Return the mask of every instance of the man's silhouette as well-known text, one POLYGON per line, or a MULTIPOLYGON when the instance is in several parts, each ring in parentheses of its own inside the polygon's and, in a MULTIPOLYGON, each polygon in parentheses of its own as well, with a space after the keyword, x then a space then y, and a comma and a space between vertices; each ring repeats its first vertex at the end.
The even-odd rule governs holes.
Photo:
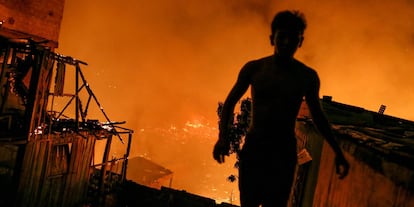
POLYGON ((295 51, 302 45, 306 23, 303 14, 297 11, 281 11, 272 20, 270 40, 274 48, 274 54, 257 60, 250 61, 241 69, 236 82, 227 97, 223 105, 219 133, 219 139, 215 145, 213 153, 214 159, 220 163, 224 163, 224 157, 228 155, 230 143, 228 139, 229 128, 233 122, 232 118, 236 104, 245 93, 250 85, 251 89, 252 107, 252 120, 240 155, 239 170, 240 207, 279 207, 286 206, 293 181, 295 168, 297 161, 296 140, 294 132, 296 118, 303 99, 305 99, 312 116, 313 122, 335 152, 337 172, 341 178, 347 176, 349 165, 343 155, 333 135, 330 125, 321 108, 319 100, 319 92, 320 84, 318 75, 314 70, 294 58, 295 51))

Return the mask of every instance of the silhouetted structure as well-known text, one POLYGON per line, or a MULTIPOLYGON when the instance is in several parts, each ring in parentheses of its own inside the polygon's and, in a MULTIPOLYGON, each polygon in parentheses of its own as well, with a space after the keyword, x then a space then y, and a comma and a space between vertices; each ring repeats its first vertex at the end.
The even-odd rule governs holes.
MULTIPOLYGON (((0 188, 0 206, 77 206, 88 201, 88 195, 94 195, 98 194, 104 197, 117 176, 120 181, 125 179, 127 159, 132 138, 132 130, 119 127, 119 123, 111 122, 102 109, 97 99, 83 76, 81 69, 86 63, 64 55, 53 53, 57 47, 61 21, 63 16, 64 0, 40 0, 38 1, 1 1, 0 6, 0 129, 0 180, 2 184, 0 188), (109 172, 110 167, 115 161, 109 159, 112 137, 116 136, 120 138, 125 135, 128 137, 124 156, 116 160, 123 163, 121 173, 117 175, 109 172), (97 103, 105 118, 105 122, 87 119, 89 104, 97 103), (102 164, 93 165, 95 150, 95 142, 102 140, 106 143, 102 164), (65 80, 65 75, 68 71, 73 73, 74 89, 68 93, 64 90, 65 80), (56 107, 58 99, 65 101, 63 109, 56 107), (86 96, 86 101, 80 99, 86 96), (66 116, 69 112, 73 116, 66 116)), ((101 201, 90 201, 97 203, 104 203, 102 198, 101 201)))
MULTIPOLYGON (((15 37, 0 36, 0 84, 1 88, 0 105, 0 166, 1 170, 0 177, 2 184, 0 188, 0 205, 12 206, 78 206, 86 202, 88 193, 98 194, 102 197, 109 191, 107 183, 114 180, 109 170, 110 163, 109 156, 113 136, 123 140, 121 135, 128 134, 127 145, 124 157, 117 159, 123 161, 121 174, 117 177, 119 182, 126 179, 126 168, 133 131, 118 126, 119 123, 111 122, 103 110, 82 73, 80 66, 87 64, 73 58, 54 53, 51 49, 33 40, 15 37), (63 91, 66 70, 66 66, 74 66, 75 73, 75 88, 72 95, 63 91), (105 139, 106 143, 102 164, 92 167, 96 141, 105 139), (87 118, 89 106, 95 102, 107 120, 100 122, 87 118), (67 103, 58 111, 54 110, 56 98, 68 97, 67 103), (94 188, 89 187, 90 179, 98 179, 94 188), (86 102, 82 102, 81 94, 84 90, 86 102), (72 112, 74 116, 65 116, 66 111, 72 112), (49 88, 54 79, 54 91, 49 88), (98 176, 90 176, 98 169, 98 176)), ((90 201, 99 203, 104 201, 90 201)))

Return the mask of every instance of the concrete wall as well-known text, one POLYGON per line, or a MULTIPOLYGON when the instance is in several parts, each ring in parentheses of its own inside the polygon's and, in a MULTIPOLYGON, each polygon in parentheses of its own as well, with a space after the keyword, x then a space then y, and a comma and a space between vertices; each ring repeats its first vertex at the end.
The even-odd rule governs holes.
POLYGON ((58 40, 61 22, 63 16, 64 4, 65 0, 0 0, 0 21, 3 21, 1 28, 24 34, 35 39, 45 39, 50 41, 57 47, 58 40))

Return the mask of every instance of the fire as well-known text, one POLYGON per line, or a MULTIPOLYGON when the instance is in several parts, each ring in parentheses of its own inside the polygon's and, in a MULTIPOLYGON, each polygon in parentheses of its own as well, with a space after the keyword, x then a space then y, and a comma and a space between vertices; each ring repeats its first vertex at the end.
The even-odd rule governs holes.
POLYGON ((227 179, 228 175, 237 173, 237 169, 234 168, 235 158, 234 156, 229 157, 225 165, 219 165, 212 157, 212 144, 217 138, 217 128, 204 121, 197 119, 188 120, 182 124, 172 124, 168 127, 162 128, 158 127, 141 129, 137 135, 138 139, 134 144, 134 148, 138 154, 162 165, 173 172, 173 181, 171 187, 214 199, 218 202, 224 202, 238 204, 238 193, 237 182, 229 182, 227 179))
POLYGON ((111 1, 87 2, 74 0, 66 2, 58 50, 66 54, 71 54, 88 62, 89 66, 85 74, 108 114, 115 120, 126 120, 129 128, 138 129, 133 151, 134 155, 146 155, 175 172, 173 186, 213 197, 216 193, 228 198, 232 191, 237 192, 237 187, 224 188, 227 182, 222 179, 233 172, 232 161, 228 160, 228 169, 214 163, 211 150, 217 138, 217 103, 224 100, 236 78, 240 67, 249 60, 272 54, 272 49, 268 40, 270 22, 275 12, 284 9, 298 9, 304 12, 308 21, 304 44, 298 51, 297 58, 318 71, 321 79, 321 95, 331 95, 337 101, 377 111, 380 105, 387 105, 386 114, 413 120, 414 87, 412 83, 414 60, 412 56, 414 45, 412 29, 414 24, 413 4, 408 1, 398 0, 382 4, 372 1, 336 1, 320 0, 318 5, 299 0, 278 2, 245 0, 239 1, 195 1, 131 1, 115 4, 111 1), (197 114, 205 119, 193 119, 192 114, 197 114), (195 187, 204 185, 210 188, 195 187), (212 187, 209 183, 217 183, 212 187))

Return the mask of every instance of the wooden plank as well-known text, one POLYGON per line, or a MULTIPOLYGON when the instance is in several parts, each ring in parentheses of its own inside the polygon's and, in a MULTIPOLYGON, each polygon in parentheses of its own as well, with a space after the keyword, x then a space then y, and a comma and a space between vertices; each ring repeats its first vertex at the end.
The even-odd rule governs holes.
POLYGON ((43 145, 44 145, 44 153, 45 153, 42 159, 41 170, 41 172, 39 178, 39 187, 37 191, 39 195, 37 196, 38 198, 38 202, 37 206, 47 206, 47 202, 50 196, 49 194, 50 192, 50 185, 48 185, 48 178, 49 172, 50 160, 52 145, 48 135, 42 136, 48 141, 39 143, 43 145))
POLYGON ((80 173, 82 160, 83 159, 82 155, 82 151, 84 147, 84 143, 82 139, 84 138, 77 136, 75 138, 76 147, 74 151, 72 151, 72 155, 76 161, 73 166, 72 175, 73 175, 71 183, 71 187, 74 192, 77 192, 75 193, 71 193, 68 201, 70 205, 74 205, 79 198, 78 197, 79 192, 80 188, 80 183, 81 171, 80 173))
POLYGON ((74 184, 75 186, 76 178, 76 173, 77 169, 76 168, 76 164, 78 160, 76 153, 78 150, 79 146, 78 139, 72 135, 74 139, 73 139, 70 156, 70 162, 68 170, 68 176, 67 176, 65 189, 64 191, 65 197, 63 201, 63 206, 69 206, 71 200, 73 200, 73 192, 76 190, 74 184))
POLYGON ((36 162, 36 161, 40 155, 41 151, 40 146, 38 142, 33 141, 33 143, 32 147, 34 151, 32 156, 27 158, 29 160, 30 164, 31 167, 27 169, 28 174, 27 175, 28 179, 27 190, 27 196, 23 199, 22 199, 25 203, 25 205, 29 206, 31 200, 34 204, 35 200, 36 187, 37 178, 36 180, 36 175, 35 173, 38 168, 38 162, 36 162))
POLYGON ((83 165, 82 173, 83 177, 82 176, 83 188, 82 186, 83 191, 81 195, 84 198, 86 198, 87 194, 87 189, 90 177, 91 167, 91 162, 94 152, 94 148, 96 140, 96 139, 93 135, 89 135, 87 140, 86 149, 84 150, 84 154, 83 156, 85 157, 83 165))
POLYGON ((396 207, 401 207, 414 206, 414 199, 413 192, 395 183, 389 178, 379 173, 364 162, 357 159, 345 151, 345 155, 351 166, 349 174, 345 179, 339 180, 338 176, 336 175, 334 161, 335 156, 329 145, 325 144, 323 148, 321 163, 321 167, 319 173, 318 183, 316 188, 313 206, 318 207, 332 207, 330 206, 341 207, 368 206, 385 207, 393 206, 396 207))
POLYGON ((37 204, 39 204, 41 196, 41 191, 43 182, 44 170, 44 165, 46 165, 46 158, 48 151, 48 144, 50 143, 46 142, 36 141, 39 151, 37 158, 36 156, 32 161, 37 164, 35 164, 35 168, 32 176, 33 184, 32 189, 33 187, 33 196, 30 201, 30 205, 35 206, 41 206, 37 204))

